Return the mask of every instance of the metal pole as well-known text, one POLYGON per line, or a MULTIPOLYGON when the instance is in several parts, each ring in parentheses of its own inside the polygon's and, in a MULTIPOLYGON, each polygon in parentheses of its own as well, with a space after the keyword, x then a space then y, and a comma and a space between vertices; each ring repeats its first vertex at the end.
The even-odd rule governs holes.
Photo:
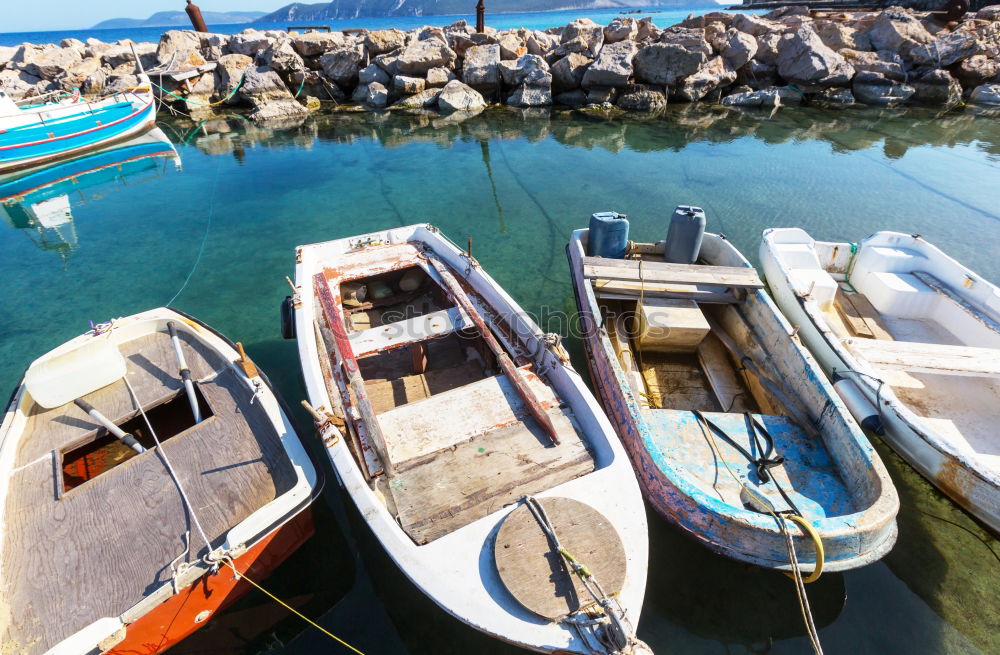
POLYGON ((192 0, 187 0, 187 5, 185 10, 188 15, 195 30, 199 32, 207 33, 208 31, 203 18, 199 7, 193 4, 192 0))
POLYGON ((484 0, 478 0, 476 8, 476 33, 484 33, 485 29, 485 7, 484 0))

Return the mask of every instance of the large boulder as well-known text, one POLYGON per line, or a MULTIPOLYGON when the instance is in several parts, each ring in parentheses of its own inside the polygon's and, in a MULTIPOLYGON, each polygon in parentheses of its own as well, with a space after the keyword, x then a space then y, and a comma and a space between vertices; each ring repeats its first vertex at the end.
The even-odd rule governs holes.
POLYGON ((633 72, 633 60, 638 50, 637 43, 630 41, 623 41, 615 43, 606 44, 602 47, 595 61, 587 68, 581 84, 586 87, 599 86, 621 87, 627 83, 633 72))
POLYGON ((426 86, 429 88, 441 88, 451 81, 457 79, 455 75, 450 69, 443 67, 438 67, 427 70, 426 79, 426 86))
POLYGON ((171 30, 162 34, 156 52, 158 61, 161 65, 173 67, 183 66, 185 61, 194 61, 193 54, 205 61, 217 60, 229 45, 231 37, 219 34, 197 32, 190 30, 171 30))
POLYGON ((407 34, 401 30, 395 29, 388 29, 368 32, 365 36, 364 41, 364 46, 368 52, 369 56, 373 58, 378 55, 384 54, 405 47, 407 43, 407 34))
POLYGON ((840 21, 826 20, 815 22, 813 26, 823 43, 837 52, 843 49, 862 50, 871 50, 871 44, 866 34, 857 28, 840 21))
POLYGON ((604 41, 604 28, 586 17, 571 22, 563 29, 560 42, 560 47, 566 55, 570 52, 586 53, 593 57, 597 55, 604 41))
POLYGON ((867 71, 880 74, 891 80, 904 81, 907 76, 902 58, 898 54, 887 51, 871 52, 846 49, 839 52, 857 72, 867 71))
POLYGON ((964 87, 971 88, 994 81, 1000 81, 1000 60, 991 58, 985 55, 977 54, 962 61, 953 71, 964 87))
POLYGON ((580 107, 587 104, 587 93, 580 88, 554 95, 554 103, 568 107, 580 107))
POLYGON ((508 98, 506 104, 515 107, 527 108, 532 107, 543 107, 551 105, 553 100, 550 86, 530 86, 525 84, 518 87, 508 98))
POLYGON ((47 80, 56 80, 65 75, 65 71, 81 63, 82 59, 81 51, 73 48, 62 48, 52 45, 39 46, 30 44, 20 46, 10 63, 11 67, 22 71, 30 75, 47 80))
POLYGON ((359 72, 366 59, 366 51, 362 45, 352 45, 325 54, 319 58, 318 62, 325 75, 341 86, 350 87, 356 84, 359 72))
POLYGON ((551 66, 552 82, 552 90, 557 93, 580 87, 586 70, 593 60, 580 53, 571 53, 557 61, 551 66))
POLYGON ((962 89, 960 84, 948 71, 941 69, 933 69, 925 72, 910 83, 915 92, 911 100, 922 104, 938 106, 953 106, 961 102, 962 89))
POLYGON ((291 39, 283 38, 274 41, 261 55, 260 63, 270 67, 282 74, 286 75, 296 71, 305 70, 305 64, 301 55, 297 52, 291 39))
POLYGON ((79 63, 66 69, 59 78, 59 82, 63 89, 70 90, 82 86, 85 81, 97 72, 102 70, 101 60, 96 57, 86 57, 79 63))
MULTIPOLYGON (((300 56, 306 57, 319 56, 325 53, 348 45, 342 32, 309 32, 304 34, 290 34, 293 47, 300 56)), ((232 42, 229 49, 233 49, 232 42)))
MULTIPOLYGON (((220 97, 229 97, 243 80, 244 75, 253 65, 253 59, 249 56, 237 54, 227 54, 219 58, 214 74, 216 91, 220 97)), ((232 104, 238 101, 238 95, 230 99, 228 104, 232 104)))
POLYGON ((10 69, 5 69, 0 72, 0 89, 6 92, 12 99, 17 100, 44 92, 42 88, 45 84, 43 80, 39 77, 22 70, 10 69))
POLYGON ((402 52, 399 57, 398 66, 399 72, 406 74, 424 76, 429 69, 437 67, 453 67, 457 57, 454 51, 438 39, 427 39, 409 44, 402 52))
POLYGON ((850 88, 828 88, 809 95, 809 99, 810 103, 819 107, 829 109, 840 109, 848 107, 856 103, 850 88))
POLYGON ((157 45, 150 43, 141 43, 133 44, 126 42, 119 44, 109 44, 99 48, 88 47, 87 52, 94 56, 99 56, 103 65, 112 69, 127 65, 136 66, 135 57, 132 50, 138 55, 143 66, 147 68, 153 68, 157 63, 156 53, 157 45))
POLYGON ((634 59, 635 75, 639 81, 655 85, 673 86, 681 79, 698 71, 706 59, 706 55, 700 51, 690 50, 680 45, 655 43, 646 46, 639 50, 634 59))
POLYGON ((277 72, 267 66, 259 66, 248 69, 238 95, 253 106, 254 110, 251 114, 250 119, 261 121, 279 118, 287 118, 306 114, 308 110, 295 100, 277 72))
POLYGON ((865 104, 887 106, 893 106, 904 103, 914 95, 915 90, 912 86, 896 82, 874 72, 864 71, 855 76, 852 85, 852 91, 856 100, 865 104))
POLYGON ((973 33, 962 31, 956 31, 945 35, 929 43, 913 48, 910 52, 910 57, 915 64, 940 68, 953 65, 978 53, 980 46, 980 42, 973 33))
POLYGON ((406 76, 402 75, 398 75, 392 79, 393 91, 396 96, 410 96, 422 92, 426 87, 426 80, 423 78, 406 76))
POLYGON ((268 48, 274 39, 265 33, 253 29, 249 29, 230 37, 228 44, 228 49, 230 53, 255 57, 261 52, 268 48))
POLYGON ((358 74, 358 85, 369 85, 373 83, 378 83, 384 87, 386 87, 391 83, 390 76, 376 64, 372 64, 360 70, 358 74))
POLYGON ((604 43, 613 43, 626 40, 635 40, 638 33, 638 25, 634 18, 626 17, 616 17, 603 29, 604 43))
POLYGON ((757 50, 754 59, 760 63, 775 66, 780 46, 785 37, 781 34, 777 33, 771 33, 757 37, 757 50))
POLYGON ((750 87, 753 90, 761 90, 778 85, 777 71, 773 65, 764 64, 752 59, 749 63, 737 71, 737 78, 736 83, 750 87))
POLYGON ((418 109, 431 107, 437 104, 438 99, 441 89, 433 88, 426 89, 411 96, 404 98, 392 106, 407 109, 418 109))
POLYGON ((840 55, 824 45, 814 30, 804 25, 781 41, 776 61, 777 69, 780 76, 789 82, 804 87, 820 88, 845 85, 850 81, 855 72, 852 66, 840 55))
POLYGON ((908 57, 911 50, 934 40, 933 36, 929 33, 922 23, 911 14, 898 7, 890 7, 881 13, 872 24, 867 33, 868 38, 874 50, 888 50, 908 57))
POLYGON ((499 64, 499 68, 503 82, 511 88, 525 84, 540 87, 551 86, 552 77, 548 65, 544 59, 535 55, 524 55, 514 61, 504 61, 499 64))
POLYGON ((463 82, 482 93, 493 94, 500 82, 499 66, 501 59, 501 47, 497 44, 473 46, 466 50, 462 72, 463 82))
POLYGON ((385 107, 388 103, 388 93, 386 87, 378 81, 373 81, 366 85, 366 94, 364 100, 364 104, 371 108, 380 109, 385 107))
POLYGON ((969 100, 971 104, 992 108, 996 107, 1000 107, 1000 84, 990 84, 976 87, 971 94, 969 100))
POLYGON ((659 36, 657 42, 664 44, 672 44, 680 46, 688 50, 701 53, 708 57, 713 54, 713 50, 710 44, 706 41, 704 28, 684 28, 675 26, 663 30, 659 36))
POLYGON ((736 72, 731 69, 721 57, 716 56, 708 60, 698 71, 682 80, 677 88, 673 90, 676 97, 684 101, 693 102, 700 100, 716 89, 733 83, 736 78, 736 72))
POLYGON ((781 31, 782 26, 779 24, 761 17, 753 15, 740 13, 733 16, 731 23, 732 27, 744 33, 757 37, 767 34, 781 31))
POLYGON ((627 84, 621 90, 616 103, 619 108, 626 111, 647 112, 656 112, 666 107, 667 103, 666 95, 660 90, 651 88, 641 84, 627 84))
POLYGON ((752 36, 732 28, 727 31, 720 53, 727 64, 735 70, 743 66, 753 58, 757 50, 757 40, 752 36))
POLYGON ((497 43, 499 47, 500 56, 502 60, 513 60, 523 55, 528 53, 527 47, 525 41, 515 32, 507 32, 499 36, 497 43))
POLYGON ((467 85, 457 80, 452 80, 440 92, 437 101, 440 109, 447 112, 460 111, 472 111, 485 108, 487 104, 482 95, 467 85))
POLYGON ((559 45, 559 37, 539 31, 534 31, 526 40, 527 53, 545 57, 559 45))

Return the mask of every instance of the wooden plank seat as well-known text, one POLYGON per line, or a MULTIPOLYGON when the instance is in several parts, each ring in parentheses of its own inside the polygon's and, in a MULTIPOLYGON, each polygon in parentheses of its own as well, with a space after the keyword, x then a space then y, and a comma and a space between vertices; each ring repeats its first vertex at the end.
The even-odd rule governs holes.
POLYGON ((679 264, 653 261, 614 259, 598 257, 584 257, 584 274, 585 278, 651 283, 691 285, 706 285, 718 287, 745 289, 758 289, 764 286, 755 270, 751 268, 739 267, 679 264))
POLYGON ((845 293, 843 289, 838 287, 835 298, 835 305, 838 313, 855 336, 877 339, 894 340, 878 312, 865 295, 857 292, 849 294, 845 293))
POLYGON ((738 302, 739 298, 731 289, 721 289, 717 286, 649 282, 644 280, 635 281, 595 278, 591 281, 597 297, 611 299, 624 299, 635 300, 641 296, 689 299, 702 303, 728 304, 738 302))
POLYGON ((355 356, 359 358, 374 354, 381 351, 407 344, 419 342, 449 334, 468 324, 461 311, 456 307, 447 309, 349 334, 349 339, 355 356))
POLYGON ((939 279, 929 273, 914 270, 913 275, 922 282, 946 298, 959 306, 962 310, 993 331, 1000 333, 1000 323, 977 307, 976 307, 953 291, 939 279))
MULTIPOLYGON (((399 468, 412 461, 431 455, 478 436, 524 421, 529 412, 507 376, 499 374, 383 412, 377 417, 385 439, 390 461, 399 468)), ((558 409, 560 404, 552 389, 526 367, 521 367, 521 371, 544 410, 558 409)))
POLYGON ((874 364, 884 368, 936 374, 994 377, 1000 376, 1000 350, 996 349, 926 343, 861 339, 845 339, 844 344, 858 356, 874 364))

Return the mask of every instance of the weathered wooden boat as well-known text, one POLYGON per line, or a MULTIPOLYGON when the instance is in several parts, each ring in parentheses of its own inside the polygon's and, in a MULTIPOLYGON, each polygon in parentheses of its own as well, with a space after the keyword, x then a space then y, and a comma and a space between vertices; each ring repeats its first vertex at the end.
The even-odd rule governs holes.
POLYGON ((13 395, 0 430, 0 532, 0 641, 4 653, 66 655, 160 653, 205 624, 206 619, 250 588, 232 569, 256 579, 264 576, 313 533, 309 507, 316 485, 316 472, 269 383, 237 346, 191 317, 163 307, 103 324, 33 361, 13 395))
POLYGON ((634 635, 644 591, 648 547, 643 503, 635 477, 609 423, 565 355, 474 260, 429 225, 416 225, 296 248, 296 290, 283 307, 283 333, 296 336, 309 399, 318 410, 346 423, 346 437, 327 442, 327 452, 341 482, 386 551, 418 588, 456 618, 499 639, 536 651, 564 653, 627 653, 645 650, 634 635))
MULTIPOLYGON (((664 262, 671 240, 640 244, 623 239, 617 256, 589 256, 589 229, 575 230, 567 250, 592 379, 602 402, 627 449, 649 502, 667 519, 712 550, 740 561, 782 570, 793 568, 784 531, 792 535, 796 559, 813 579, 822 569, 836 571, 862 566, 883 556, 895 543, 898 497, 884 466, 818 368, 763 289, 756 272, 734 246, 722 236, 700 232, 688 264, 664 262)), ((700 210, 679 207, 679 214, 700 210)))
POLYGON ((858 243, 815 241, 802 229, 771 229, 764 232, 760 253, 763 269, 775 299, 825 369, 859 421, 867 423, 924 476, 993 531, 1000 532, 1000 442, 996 428, 1000 420, 1000 289, 919 236, 880 231, 858 243))
POLYGON ((78 155, 126 139, 155 126, 156 105, 149 78, 141 73, 138 87, 95 101, 55 102, 20 108, 8 97, 0 95, 0 174, 26 169, 67 157, 78 155))

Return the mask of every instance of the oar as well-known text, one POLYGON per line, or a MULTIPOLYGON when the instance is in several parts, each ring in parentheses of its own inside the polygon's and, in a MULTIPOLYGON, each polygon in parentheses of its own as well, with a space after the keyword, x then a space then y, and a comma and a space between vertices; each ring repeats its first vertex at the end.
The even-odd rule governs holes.
POLYGON ((555 428, 519 370, 496 339, 457 281, 444 264, 433 253, 427 252, 428 260, 438 273, 456 302, 470 318, 496 357, 504 373, 512 383, 533 417, 547 434, 554 445, 558 445, 560 441, 555 428))
POLYGON ((138 455, 143 453, 147 450, 137 441, 133 435, 126 433, 86 401, 81 399, 77 399, 73 402, 82 410, 108 430, 114 436, 127 446, 134 450, 138 455))
POLYGON ((190 371, 186 363, 178 336, 173 321, 168 321, 167 324, 168 331, 173 345, 181 376, 192 410, 195 424, 201 423, 202 418, 200 408, 196 397, 193 383, 191 377, 190 371))

